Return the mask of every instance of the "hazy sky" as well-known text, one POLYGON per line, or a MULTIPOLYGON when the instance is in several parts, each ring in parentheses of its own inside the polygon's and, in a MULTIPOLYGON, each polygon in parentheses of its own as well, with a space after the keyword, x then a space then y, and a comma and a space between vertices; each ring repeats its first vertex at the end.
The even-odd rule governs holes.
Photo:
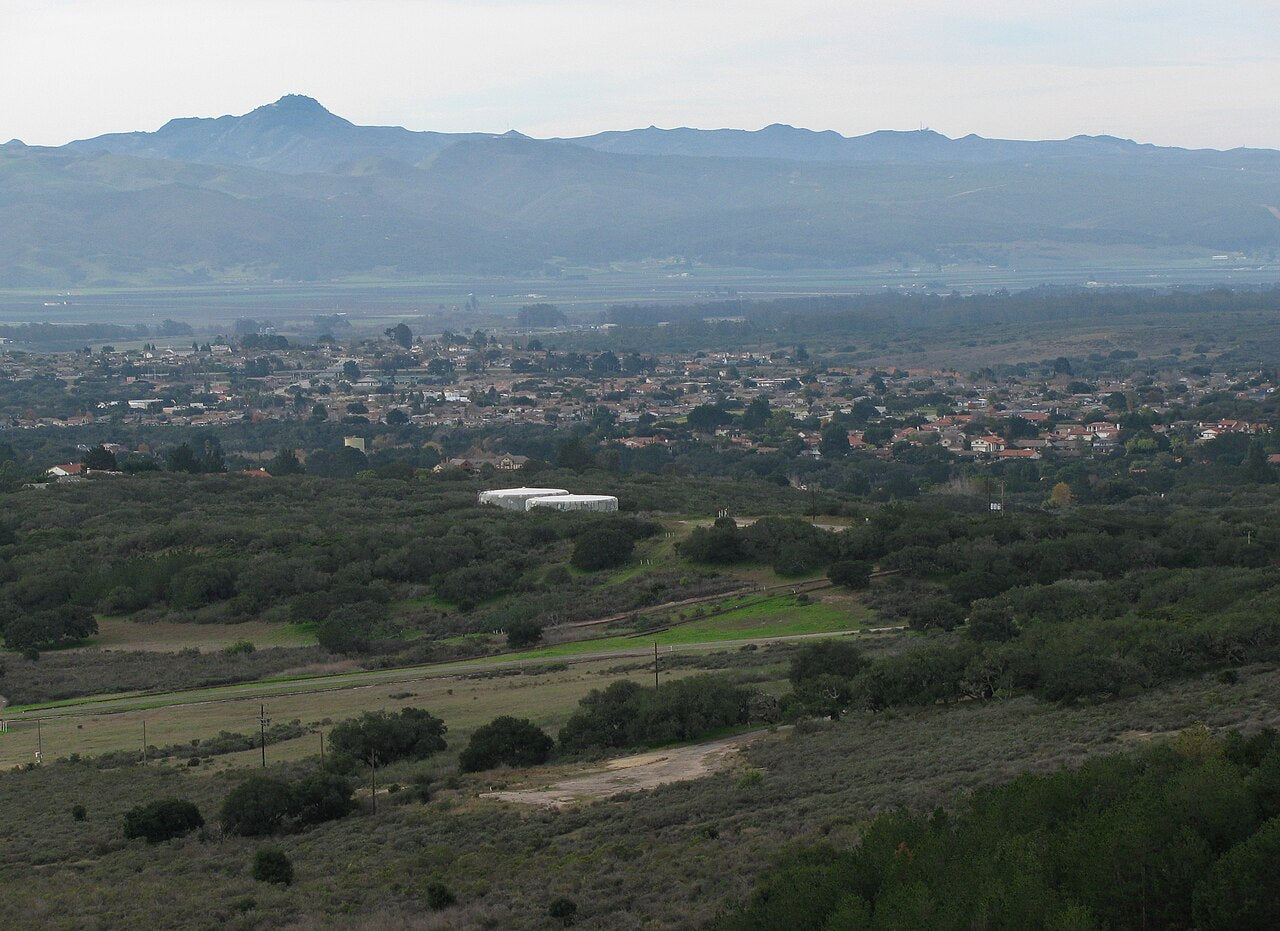
POLYGON ((1280 4, 1273 0, 1056 0, 793 0, 721 2, 640 0, 0 0, 0 141, 16 136, 31 144, 54 144, 107 132, 157 128, 170 117, 242 113, 287 93, 306 93, 352 121, 447 131, 521 131, 538 136, 579 134, 649 125, 755 128, 777 121, 853 135, 882 128, 913 129, 923 124, 946 134, 1031 138, 1107 133, 1159 144, 1280 147, 1280 4))

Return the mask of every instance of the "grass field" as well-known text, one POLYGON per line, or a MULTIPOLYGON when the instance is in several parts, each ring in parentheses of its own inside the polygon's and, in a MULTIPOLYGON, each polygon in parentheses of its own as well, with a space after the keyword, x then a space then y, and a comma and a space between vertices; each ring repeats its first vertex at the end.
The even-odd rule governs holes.
MULTIPOLYGON (((837 596, 831 600, 797 604, 796 599, 789 595, 758 599, 754 598, 724 599, 723 604, 727 606, 739 601, 743 606, 703 618, 695 618, 668 628, 647 633, 624 634, 598 639, 573 641, 494 658, 508 659, 547 659, 573 656, 600 651, 650 645, 671 646, 840 632, 864 627, 871 616, 870 611, 855 601, 837 596)), ((714 609, 714 602, 706 607, 709 612, 714 609)))
POLYGON ((155 652, 170 652, 182 649, 195 648, 203 652, 221 650, 238 641, 248 641, 258 648, 278 646, 282 647, 315 645, 315 638, 307 629, 299 625, 252 621, 234 624, 202 624, 159 621, 146 623, 113 617, 100 617, 99 634, 73 649, 127 650, 155 652))
MULTIPOLYGON (((47 762, 75 754, 86 756, 142 748, 142 723, 146 721, 148 745, 160 747, 213 737, 220 732, 256 733, 261 705, 275 724, 296 720, 328 730, 328 724, 370 710, 393 710, 407 706, 424 707, 445 720, 450 729, 450 748, 459 749, 472 729, 504 714, 526 717, 553 733, 563 724, 583 695, 623 677, 651 683, 652 672, 642 669, 620 673, 607 671, 620 664, 617 657, 579 663, 565 669, 542 673, 466 678, 467 674, 434 676, 413 681, 375 681, 365 686, 308 691, 265 698, 254 694, 237 696, 234 689, 208 690, 221 696, 197 703, 136 709, 108 714, 72 715, 42 720, 39 737, 47 762)), ((37 743, 35 722, 11 717, 10 731, 0 734, 0 769, 33 761, 37 743)), ((319 754, 319 736, 313 734, 267 747, 269 759, 278 761, 304 758, 319 754)), ((253 764, 257 750, 217 756, 206 767, 226 768, 253 764)), ((668 679, 688 675, 692 671, 681 669, 661 674, 668 679)))

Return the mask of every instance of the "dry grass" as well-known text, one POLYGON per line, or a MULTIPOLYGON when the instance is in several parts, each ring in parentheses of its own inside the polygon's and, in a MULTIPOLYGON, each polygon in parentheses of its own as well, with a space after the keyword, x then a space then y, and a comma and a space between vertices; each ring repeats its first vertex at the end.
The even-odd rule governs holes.
MULTIPOLYGON (((490 678, 436 677, 410 681, 375 682, 368 685, 263 698, 255 695, 231 696, 192 704, 44 719, 40 727, 46 760, 142 748, 142 722, 146 720, 148 745, 159 747, 213 737, 222 731, 256 733, 259 710, 264 703, 271 720, 283 723, 297 718, 306 725, 352 717, 366 710, 425 707, 448 723, 455 749, 473 729, 503 714, 525 717, 554 733, 570 715, 583 695, 623 677, 651 683, 651 672, 645 670, 605 671, 619 662, 614 658, 573 664, 566 670, 538 675, 515 675, 490 678)), ((11 717, 10 732, 0 735, 0 769, 32 761, 37 741, 34 723, 11 717)), ((268 747, 269 758, 276 760, 296 760, 319 754, 319 737, 312 735, 268 747)), ((253 753, 218 756, 215 767, 228 768, 253 763, 253 753)), ((699 670, 682 668, 663 675, 679 678, 699 670)))
POLYGON ((202 624, 165 621, 139 622, 116 617, 99 618, 99 634, 83 645, 69 651, 96 649, 171 652, 183 649, 197 649, 203 652, 217 651, 239 641, 248 641, 258 648, 274 646, 286 647, 314 645, 316 641, 313 635, 297 626, 257 621, 233 624, 214 623, 202 624))

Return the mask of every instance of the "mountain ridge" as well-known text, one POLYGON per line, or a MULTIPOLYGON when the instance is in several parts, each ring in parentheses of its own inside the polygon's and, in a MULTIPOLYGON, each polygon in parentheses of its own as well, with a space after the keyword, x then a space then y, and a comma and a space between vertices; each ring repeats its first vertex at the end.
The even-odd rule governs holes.
POLYGON ((376 156, 417 165, 454 142, 470 139, 515 136, 539 142, 565 143, 616 154, 726 158, 766 158, 814 162, 852 163, 870 161, 986 163, 1046 158, 1166 157, 1217 164, 1252 164, 1261 161, 1280 163, 1280 151, 1264 149, 1193 149, 1157 146, 1108 135, 1077 135, 1061 140, 1014 140, 986 138, 973 133, 955 139, 931 130, 878 130, 858 136, 845 136, 833 130, 814 130, 778 122, 756 130, 732 129, 656 128, 607 131, 584 136, 535 139, 513 129, 505 133, 446 133, 410 130, 399 126, 362 126, 336 115, 310 96, 291 94, 239 116, 174 118, 154 132, 113 133, 67 143, 62 149, 78 152, 99 151, 218 164, 232 164, 293 173, 340 170, 345 164, 376 156))
POLYGON ((254 280, 323 281, 357 275, 406 280, 433 274, 556 275, 562 270, 652 259, 780 271, 799 268, 971 264, 1066 268, 1099 267, 1121 255, 1158 263, 1236 254, 1264 264, 1280 260, 1280 214, 1264 205, 1280 204, 1280 152, 1167 150, 1106 136, 1034 144, 947 136, 929 131, 882 131, 858 138, 773 124, 760 131, 657 130, 571 139, 534 139, 519 133, 415 133, 399 127, 358 127, 298 94, 240 116, 172 120, 155 133, 115 134, 57 147, 0 146, 0 287, 91 286, 254 280))

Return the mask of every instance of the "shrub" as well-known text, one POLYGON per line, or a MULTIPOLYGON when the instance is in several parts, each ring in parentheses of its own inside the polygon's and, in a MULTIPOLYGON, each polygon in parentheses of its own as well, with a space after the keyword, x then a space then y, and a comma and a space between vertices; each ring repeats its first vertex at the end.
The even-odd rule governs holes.
POLYGON ((301 827, 344 817, 354 809, 354 788, 348 780, 332 772, 316 772, 292 784, 281 780, 262 776, 251 777, 232 790, 225 799, 219 816, 225 832, 246 836, 263 836, 281 831, 288 821, 301 827))
POLYGON ((529 647, 539 642, 543 636, 543 627, 534 621, 526 620, 515 620, 506 625, 506 637, 508 646, 515 648, 529 647))
POLYGON ((628 679, 613 683, 603 691, 594 690, 581 700, 580 706, 561 730, 558 740, 565 749, 614 748, 695 739, 720 729, 749 721, 750 693, 723 676, 699 675, 666 684, 659 690, 646 689, 628 679))
POLYGON ((867 661, 858 647, 850 641, 833 639, 814 641, 803 645, 792 658, 788 677, 793 685, 822 676, 834 676, 849 680, 866 667, 867 661))
POLYGON ((181 799, 164 799, 131 809, 124 817, 124 834, 127 839, 143 838, 149 843, 155 843, 181 836, 203 826, 204 820, 198 809, 192 802, 181 799))
POLYGON ((292 798, 290 814, 299 824, 306 825, 316 824, 344 817, 355 809, 354 788, 348 780, 337 774, 326 772, 317 772, 303 778, 292 786, 292 798))
POLYGON ((417 800, 424 803, 429 802, 432 797, 434 778, 430 773, 421 772, 414 775, 412 779, 413 793, 417 800))
POLYGON ((465 772, 473 772, 493 768, 499 765, 518 767, 540 765, 546 761, 553 746, 553 741, 547 734, 527 719, 502 716, 476 730, 460 756, 460 767, 465 772))
POLYGON ((228 655, 232 655, 249 654, 255 652, 255 646, 251 641, 245 640, 239 640, 227 646, 223 652, 228 655))
POLYGON ((577 905, 575 901, 566 897, 559 897, 551 902, 548 907, 548 913, 550 917, 559 921, 566 927, 572 925, 577 912, 577 905))
POLYGON ((630 558, 634 548, 634 540, 631 535, 620 529, 609 527, 599 527, 586 532, 577 539, 570 561, 575 567, 587 571, 595 571, 622 565, 630 558))
POLYGON ((830 581, 835 584, 853 590, 865 589, 869 585, 871 576, 871 565, 866 562, 854 560, 841 560, 831 564, 827 574, 830 581))
POLYGON ((74 821, 79 822, 84 822, 87 818, 87 811, 84 805, 76 804, 71 808, 71 814, 74 821))
POLYGON ((283 849, 273 846, 259 848, 255 853, 252 871, 253 878, 257 881, 285 885, 290 885, 295 877, 292 862, 283 849))
POLYGON ((245 836, 259 836, 271 834, 279 830, 293 809, 293 794, 288 784, 280 780, 263 776, 252 776, 234 788, 225 799, 220 812, 220 820, 225 832, 245 836))
POLYGON ((434 911, 442 910, 455 904, 456 898, 452 892, 442 882, 434 881, 426 886, 426 902, 429 908, 434 911))
POLYGON ((380 766, 401 759, 422 759, 447 748, 444 738, 447 728, 442 720, 433 716, 423 709, 405 708, 399 712, 375 711, 341 722, 332 729, 329 740, 334 753, 370 765, 376 760, 380 766))

